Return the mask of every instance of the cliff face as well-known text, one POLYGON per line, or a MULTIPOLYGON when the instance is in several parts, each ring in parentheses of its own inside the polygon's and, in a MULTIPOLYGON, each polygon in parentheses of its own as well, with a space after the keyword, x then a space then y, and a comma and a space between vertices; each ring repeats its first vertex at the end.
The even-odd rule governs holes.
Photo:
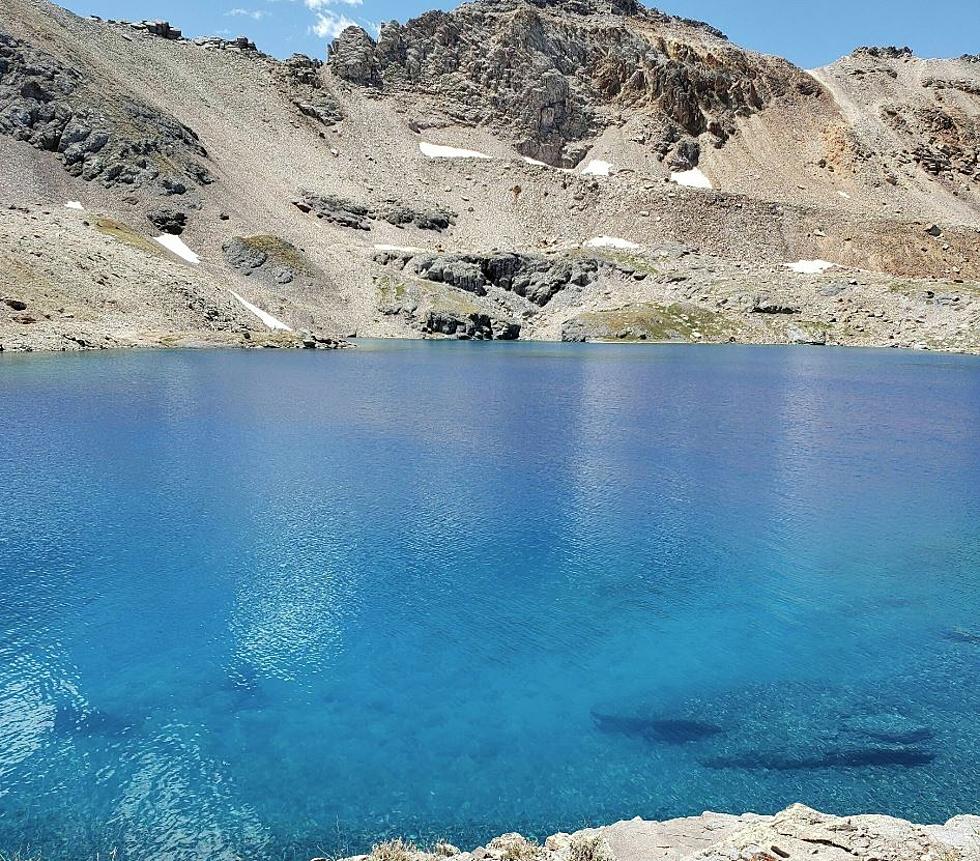
POLYGON ((822 90, 811 78, 787 63, 741 51, 710 27, 648 11, 635 2, 479 0, 448 13, 431 12, 404 25, 394 22, 384 25, 376 42, 361 28, 348 29, 330 47, 330 68, 342 79, 414 105, 424 125, 447 121, 488 126, 511 140, 520 153, 556 166, 575 166, 599 132, 622 120, 623 113, 636 115, 647 145, 679 170, 696 166, 702 141, 720 147, 735 131, 735 118, 757 112, 782 99, 797 102, 822 98, 822 90))

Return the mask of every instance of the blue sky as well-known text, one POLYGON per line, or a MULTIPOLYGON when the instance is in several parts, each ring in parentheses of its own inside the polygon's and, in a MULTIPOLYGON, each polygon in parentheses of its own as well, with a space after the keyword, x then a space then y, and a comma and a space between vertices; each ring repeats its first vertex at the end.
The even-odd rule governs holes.
MULTIPOLYGON (((729 0, 663 0, 655 5, 668 12, 707 21, 725 31, 737 44, 786 57, 807 68, 824 65, 862 45, 910 45, 920 56, 955 56, 980 53, 980 14, 976 0, 937 0, 928 4, 918 0, 752 0, 748 3, 729 0)), ((251 36, 264 51, 281 56, 300 52, 322 57, 328 40, 348 22, 356 22, 370 30, 380 22, 395 19, 404 20, 431 8, 449 9, 458 4, 436 0, 66 0, 60 1, 79 14, 96 14, 106 18, 164 18, 190 35, 214 34, 251 36)))

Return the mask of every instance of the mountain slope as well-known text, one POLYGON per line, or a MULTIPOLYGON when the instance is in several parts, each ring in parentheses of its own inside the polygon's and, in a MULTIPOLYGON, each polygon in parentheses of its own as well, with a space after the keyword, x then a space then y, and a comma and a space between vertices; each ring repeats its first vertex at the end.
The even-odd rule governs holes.
MULTIPOLYGON (((978 133, 980 64, 969 60, 923 61, 896 50, 867 49, 811 75, 782 60, 741 50, 707 25, 675 19, 625 0, 483 0, 383 28, 377 40, 353 27, 333 43, 328 61, 268 58, 245 40, 183 40, 165 25, 134 26, 79 18, 42 0, 6 0, 0 38, 0 200, 35 216, 31 249, 16 240, 16 223, 0 234, 6 259, 67 254, 55 236, 66 222, 83 233, 108 216, 144 238, 176 232, 201 263, 170 258, 200 299, 218 289, 241 311, 232 291, 294 329, 338 335, 659 339, 882 344, 980 350, 978 133), (87 213, 62 209, 77 200, 87 213)), ((0 284, 0 296, 32 305, 37 323, 17 322, 0 307, 0 343, 11 349, 57 346, 61 324, 36 282, 11 270, 0 284)), ((266 328, 254 313, 228 322, 193 310, 208 305, 192 300, 180 325, 223 343, 266 328)), ((151 301, 123 343, 174 327, 170 310, 151 301)), ((84 269, 61 266, 59 295, 83 294, 84 269)), ((105 334, 120 333, 119 315, 104 318, 105 334)))

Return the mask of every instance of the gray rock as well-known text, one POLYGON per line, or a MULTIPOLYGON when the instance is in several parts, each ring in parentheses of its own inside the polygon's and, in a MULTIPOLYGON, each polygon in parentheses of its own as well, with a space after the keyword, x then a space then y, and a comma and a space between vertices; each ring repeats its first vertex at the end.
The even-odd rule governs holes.
POLYGON ((382 220, 399 227, 413 226, 419 229, 443 232, 456 223, 457 213, 438 206, 429 207, 410 204, 393 199, 386 200, 375 206, 331 194, 321 195, 311 191, 302 191, 300 197, 291 202, 304 213, 312 212, 319 218, 340 226, 361 230, 370 230, 373 222, 382 220))
POLYGON ((269 258, 266 252, 243 238, 235 238, 224 244, 223 249, 226 260, 231 267, 248 276, 265 264, 269 258))
POLYGON ((751 305, 751 312, 761 314, 769 314, 790 315, 799 313, 800 309, 796 306, 790 305, 771 298, 767 295, 762 295, 754 298, 751 305))
POLYGON ((107 189, 124 185, 149 187, 166 196, 186 194, 189 183, 206 184, 211 176, 198 160, 208 158, 195 133, 171 116, 121 91, 102 97, 81 72, 35 46, 0 31, 0 133, 56 155, 70 175, 89 181, 99 180, 107 189))
POLYGON ((477 312, 465 314, 444 310, 432 310, 427 313, 422 327, 423 333, 453 336, 461 340, 518 340, 521 326, 509 321, 495 321, 487 314, 477 312))
POLYGON ((328 61, 334 71, 340 78, 363 86, 376 87, 381 85, 381 71, 375 51, 376 43, 364 29, 355 26, 346 28, 334 41, 329 48, 328 61))
POLYGON ((303 192, 301 202, 297 205, 302 210, 311 212, 320 218, 337 225, 359 230, 370 230, 370 224, 372 212, 368 206, 336 195, 319 195, 312 192, 303 192))
POLYGON ((439 283, 445 283, 483 297, 492 286, 525 298, 532 303, 543 307, 558 293, 572 286, 587 286, 598 280, 600 264, 597 259, 585 257, 553 258, 514 252, 494 252, 487 254, 451 254, 439 255, 410 252, 382 252, 374 256, 375 262, 401 270, 409 269, 422 278, 439 283))
POLYGON ((321 77, 322 62, 302 54, 295 54, 281 64, 284 82, 291 95, 291 100, 301 114, 325 126, 332 126, 343 119, 343 113, 338 102, 334 96, 326 87, 321 77))
POLYGON ((411 225, 423 230, 442 232, 448 229, 456 223, 457 213, 439 207, 427 208, 418 208, 396 201, 386 201, 379 206, 373 214, 373 218, 382 219, 396 226, 404 226, 411 225))
POLYGON ((188 218, 186 213, 172 209, 159 209, 148 212, 147 217, 148 221, 164 233, 175 235, 181 235, 186 227, 188 218))

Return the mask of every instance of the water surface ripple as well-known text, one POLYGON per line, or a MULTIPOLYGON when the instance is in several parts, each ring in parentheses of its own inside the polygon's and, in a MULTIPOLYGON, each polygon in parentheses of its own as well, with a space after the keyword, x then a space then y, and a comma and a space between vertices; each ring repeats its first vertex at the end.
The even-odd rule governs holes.
POLYGON ((395 834, 473 845, 508 829, 540 835, 635 815, 658 818, 715 810, 771 812, 797 800, 837 813, 872 810, 933 822, 980 806, 980 361, 970 357, 811 349, 423 343, 369 344, 347 353, 179 352, 0 359, 0 435, 6 453, 0 499, 0 852, 30 847, 49 861, 116 852, 119 859, 272 859, 363 851, 376 839, 395 834))

